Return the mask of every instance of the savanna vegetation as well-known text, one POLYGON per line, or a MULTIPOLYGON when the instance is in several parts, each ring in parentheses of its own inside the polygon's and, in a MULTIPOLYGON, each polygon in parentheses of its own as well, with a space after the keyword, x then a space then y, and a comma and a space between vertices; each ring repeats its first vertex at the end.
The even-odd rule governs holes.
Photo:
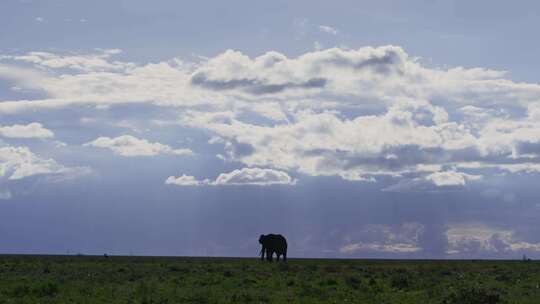
POLYGON ((540 303, 540 263, 519 261, 422 261, 291 259, 286 263, 276 263, 262 262, 256 259, 212 258, 123 257, 57 256, 0 256, 0 303, 378 303, 540 303))

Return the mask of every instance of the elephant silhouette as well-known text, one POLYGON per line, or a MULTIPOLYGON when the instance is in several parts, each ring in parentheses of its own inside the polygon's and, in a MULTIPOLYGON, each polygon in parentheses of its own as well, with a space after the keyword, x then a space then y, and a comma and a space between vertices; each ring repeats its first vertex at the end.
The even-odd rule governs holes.
POLYGON ((283 261, 286 261, 287 255, 287 243, 286 238, 279 234, 270 234, 266 235, 260 235, 259 242, 262 246, 260 253, 261 261, 263 261, 266 253, 266 261, 273 261, 273 255, 275 252, 278 261, 280 260, 280 256, 283 256, 283 261))

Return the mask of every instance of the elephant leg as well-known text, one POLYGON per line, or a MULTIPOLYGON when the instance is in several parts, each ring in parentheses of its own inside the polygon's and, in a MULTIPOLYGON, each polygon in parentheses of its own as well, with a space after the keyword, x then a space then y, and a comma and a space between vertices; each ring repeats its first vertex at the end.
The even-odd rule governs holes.
POLYGON ((279 262, 280 258, 280 253, 276 253, 277 258, 276 261, 279 262))
POLYGON ((267 249, 266 253, 267 261, 270 261, 271 262, 273 258, 273 252, 269 249, 267 249))
POLYGON ((283 254, 283 261, 286 262, 287 258, 287 254, 285 251, 283 254))

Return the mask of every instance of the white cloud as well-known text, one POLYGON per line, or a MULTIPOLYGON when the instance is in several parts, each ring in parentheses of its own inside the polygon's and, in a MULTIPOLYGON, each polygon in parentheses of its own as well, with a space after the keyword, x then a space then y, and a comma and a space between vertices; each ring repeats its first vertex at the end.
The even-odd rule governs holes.
POLYGON ((46 20, 42 17, 37 17, 36 16, 35 21, 40 22, 40 23, 45 21, 46 20))
POLYGON ((473 256, 486 257, 506 257, 510 254, 518 257, 525 252, 540 252, 540 243, 534 243, 519 239, 513 230, 495 227, 480 223, 471 222, 469 223, 451 223, 447 231, 448 243, 448 255, 455 257, 469 257, 473 256))
POLYGON ((75 172, 83 170, 84 172, 88 172, 88 168, 72 168, 66 167, 56 162, 55 160, 42 158, 31 152, 29 148, 25 147, 14 147, 9 146, 5 147, 0 147, 0 179, 15 180, 19 180, 30 176, 50 174, 72 174, 75 172))
POLYGON ((454 171, 446 171, 442 172, 435 172, 430 174, 425 177, 426 180, 432 182, 436 186, 440 187, 447 186, 465 186, 467 180, 478 180, 482 178, 481 176, 472 175, 454 171))
POLYGON ((422 249, 413 244, 405 243, 382 244, 380 243, 355 243, 343 246, 339 249, 340 253, 351 254, 361 252, 371 251, 378 252, 401 253, 411 253, 420 251, 422 249))
POLYGON ((278 184, 283 184, 290 185, 295 184, 295 180, 290 177, 286 172, 271 169, 251 168, 241 168, 228 173, 221 173, 216 179, 214 183, 216 185, 258 185, 262 186, 278 184))
POLYGON ((403 178, 399 180, 399 182, 384 189, 384 191, 395 192, 420 192, 437 191, 458 190, 466 186, 468 181, 475 181, 483 179, 481 175, 475 175, 449 170, 451 171, 441 171, 430 173, 429 174, 414 178, 403 178))
MULTIPOLYGON (((4 64, 0 63, 0 79, 6 79, 13 82, 17 85, 15 90, 29 89, 34 90, 41 90, 48 85, 48 75, 38 70, 25 67, 21 67, 13 64, 4 64)), ((5 105, 0 102, 1 108, 5 105)), ((0 62, 3 57, 0 54, 0 62)), ((12 56, 4 56, 4 58, 10 57, 12 56)))
MULTIPOLYGON (((203 130, 209 137, 218 136, 223 139, 223 159, 240 163, 248 167, 263 167, 315 176, 334 175, 349 180, 372 181, 382 174, 404 179, 436 189, 459 187, 488 170, 496 169, 509 173, 536 174, 540 157, 540 123, 537 119, 540 107, 540 84, 516 83, 507 78, 505 72, 479 68, 433 68, 425 66, 398 46, 384 46, 376 48, 367 47, 354 50, 338 48, 314 51, 292 58, 277 52, 269 52, 257 57, 250 57, 238 51, 228 50, 214 57, 188 62, 176 58, 158 63, 142 64, 113 60, 118 50, 99 50, 92 54, 58 54, 39 52, 1 57, 0 76, 15 79, 18 87, 32 86, 46 92, 46 98, 37 100, 7 100, 0 103, 0 112, 10 114, 28 110, 55 109, 71 106, 90 105, 107 110, 117 104, 136 103, 174 107, 180 118, 172 124, 203 130), (21 61, 36 66, 31 72, 16 66, 21 61), (453 168, 461 173, 435 173, 449 170, 453 168), (32 81, 26 79, 25 74, 32 74, 32 81)), ((157 121, 161 117, 148 117, 157 121)))
POLYGON ((189 149, 174 149, 167 145, 159 143, 153 143, 143 139, 139 139, 130 135, 124 135, 113 138, 105 137, 100 137, 88 143, 84 144, 84 146, 90 146, 102 148, 106 148, 112 150, 115 154, 128 157, 143 156, 153 156, 161 154, 182 155, 191 155, 194 153, 189 149))
POLYGON ((110 58, 116 51, 102 50, 95 54, 75 54, 61 55, 44 52, 32 52, 17 56, 3 56, 4 61, 14 62, 25 61, 50 70, 41 80, 39 85, 51 98, 29 102, 20 101, 4 102, 0 107, 0 111, 17 111, 47 107, 63 107, 74 104, 93 104, 97 105, 140 102, 181 107, 199 105, 242 104, 246 101, 271 102, 288 105, 309 103, 314 108, 334 108, 339 105, 352 107, 367 106, 383 107, 403 99, 425 99, 439 98, 464 105, 471 104, 524 104, 540 97, 540 84, 517 84, 503 78, 504 73, 490 70, 457 68, 445 70, 427 69, 410 57, 400 47, 386 46, 377 48, 368 47, 355 50, 347 50, 336 48, 310 52, 296 58, 289 58, 277 52, 269 52, 253 59, 239 52, 230 50, 210 59, 192 63, 176 59, 159 63, 142 65, 129 62, 114 61, 110 58), (73 69, 70 73, 55 74, 54 69, 73 69))
POLYGON ((254 185, 258 186, 281 185, 293 185, 297 182, 285 172, 271 169, 251 168, 241 168, 228 173, 221 173, 214 182, 207 179, 201 181, 192 176, 183 175, 179 177, 169 176, 165 182, 167 184, 173 184, 181 186, 187 186, 210 185, 214 186, 231 185, 254 185))
POLYGON ((8 200, 12 198, 14 194, 10 191, 10 187, 30 177, 37 178, 47 182, 60 182, 77 178, 91 174, 92 170, 87 167, 67 167, 57 162, 53 159, 41 157, 35 154, 27 147, 0 146, 0 200, 8 200))
POLYGON ((48 129, 44 128, 42 124, 33 122, 27 125, 20 125, 4 126, 0 126, 0 136, 11 138, 50 138, 54 137, 54 133, 48 129))
POLYGON ((346 235, 344 239, 344 244, 339 247, 339 253, 346 255, 356 255, 364 253, 413 253, 420 252, 422 249, 419 243, 419 238, 426 228, 422 224, 414 222, 407 222, 395 225, 369 224, 363 225, 353 232, 353 235, 346 235))
MULTIPOLYGON (((439 153, 429 151, 441 148, 459 151, 474 146, 474 138, 466 129, 455 123, 447 122, 447 115, 444 110, 424 102, 403 102, 391 107, 386 114, 378 116, 361 116, 351 120, 342 118, 331 112, 315 113, 306 111, 297 113, 289 124, 282 124, 270 127, 245 123, 235 118, 235 114, 224 112, 208 113, 194 112, 184 116, 183 120, 186 125, 207 129, 217 134, 226 142, 225 147, 226 156, 231 160, 240 161, 250 166, 260 165, 291 170, 296 170, 309 175, 338 175, 351 180, 370 180, 370 175, 393 174, 400 171, 415 170, 417 165, 437 157, 439 153), (400 147, 409 147, 405 151, 400 147), (402 157, 408 160, 401 162, 402 157)), ((445 161, 449 157, 444 155, 445 161)))
POLYGON ((318 28, 321 31, 325 33, 327 33, 332 35, 336 35, 340 32, 338 30, 330 26, 323 25, 319 25, 318 28))
POLYGON ((114 55, 118 54, 122 51, 118 49, 100 49, 98 54, 76 55, 59 55, 47 52, 30 52, 24 55, 6 57, 18 61, 22 61, 32 63, 40 67, 56 69, 67 68, 87 72, 123 71, 135 66, 130 63, 124 63, 117 61, 109 61, 109 58, 114 55))
POLYGON ((178 177, 171 176, 166 179, 165 184, 175 185, 182 186, 197 186, 209 184, 209 180, 205 180, 201 181, 198 180, 193 176, 186 175, 182 175, 178 177))

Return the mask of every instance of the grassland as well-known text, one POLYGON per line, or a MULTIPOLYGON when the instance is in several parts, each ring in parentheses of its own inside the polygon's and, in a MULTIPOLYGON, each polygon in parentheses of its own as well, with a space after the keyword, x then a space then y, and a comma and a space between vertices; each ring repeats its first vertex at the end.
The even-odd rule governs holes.
POLYGON ((516 261, 421 261, 290 259, 287 264, 261 262, 255 259, 209 258, 130 257, 46 256, 0 256, 0 303, 460 303, 540 303, 540 263, 516 261))

